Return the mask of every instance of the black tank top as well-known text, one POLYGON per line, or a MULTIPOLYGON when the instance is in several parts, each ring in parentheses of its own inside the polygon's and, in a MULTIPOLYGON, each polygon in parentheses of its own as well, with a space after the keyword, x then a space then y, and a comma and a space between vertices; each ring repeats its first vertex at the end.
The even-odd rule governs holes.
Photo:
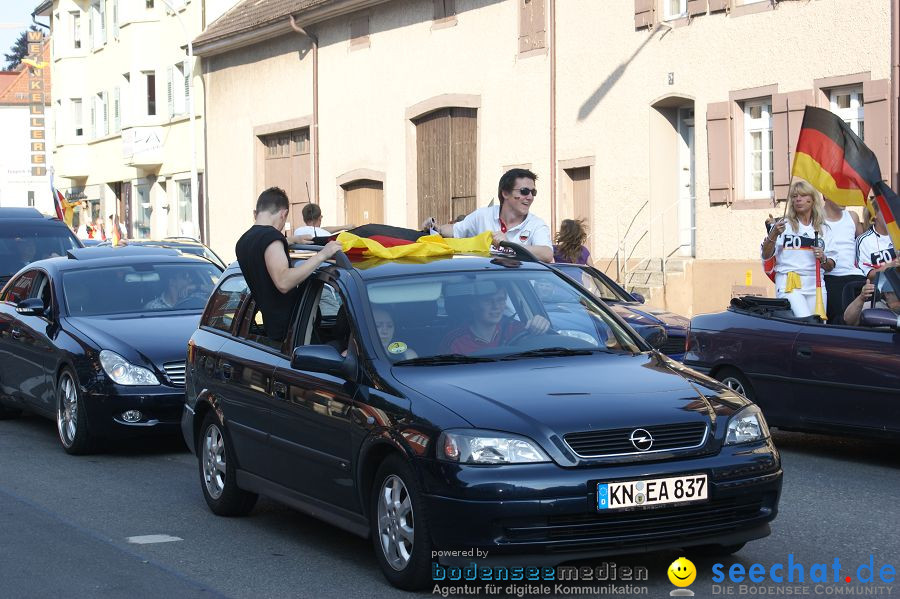
POLYGON ((270 225, 253 225, 236 243, 235 250, 239 265, 254 299, 263 316, 265 330, 268 337, 277 341, 283 340, 289 327, 292 311, 299 296, 299 288, 295 288, 286 293, 280 293, 271 278, 266 267, 264 255, 266 249, 274 240, 283 243, 285 254, 290 261, 287 241, 283 234, 270 225))

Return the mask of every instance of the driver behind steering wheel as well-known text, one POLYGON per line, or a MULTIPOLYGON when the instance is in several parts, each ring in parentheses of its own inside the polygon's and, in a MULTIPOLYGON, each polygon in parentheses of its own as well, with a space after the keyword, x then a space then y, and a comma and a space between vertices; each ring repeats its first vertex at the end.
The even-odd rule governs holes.
POLYGON ((177 271, 168 275, 166 286, 160 295, 146 303, 145 309, 150 310, 167 310, 172 309, 181 302, 188 298, 195 291, 195 287, 192 283, 190 273, 182 271, 177 271))
POLYGON ((485 282, 476 284, 474 292, 468 299, 467 303, 469 322, 448 333, 442 343, 445 353, 453 353, 467 355, 486 348, 492 348, 507 345, 512 340, 524 334, 537 335, 545 333, 550 329, 550 322, 542 316, 536 315, 525 323, 514 319, 504 314, 507 303, 508 295, 505 288, 494 283, 485 282))

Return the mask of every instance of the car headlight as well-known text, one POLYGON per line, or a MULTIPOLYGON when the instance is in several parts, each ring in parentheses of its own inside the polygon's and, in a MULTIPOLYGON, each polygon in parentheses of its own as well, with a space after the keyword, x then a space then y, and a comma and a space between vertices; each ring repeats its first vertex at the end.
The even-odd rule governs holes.
POLYGON ((749 405, 732 416, 728 425, 725 443, 727 445, 746 443, 763 440, 769 437, 769 430, 762 413, 756 405, 749 405))
POLYGON ((508 464, 549 462, 549 458, 535 443, 525 438, 505 433, 471 430, 473 431, 453 431, 441 433, 438 444, 438 457, 443 460, 466 464, 508 464))
POLYGON ((123 385, 158 385, 159 381, 155 374, 148 369, 132 364, 115 352, 108 350, 102 350, 99 355, 100 362, 102 367, 105 372, 115 383, 123 385))

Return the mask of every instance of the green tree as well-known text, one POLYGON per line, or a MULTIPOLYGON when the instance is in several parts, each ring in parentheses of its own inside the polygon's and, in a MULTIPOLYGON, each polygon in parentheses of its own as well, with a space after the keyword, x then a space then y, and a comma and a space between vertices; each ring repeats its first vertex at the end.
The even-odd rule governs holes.
MULTIPOLYGON (((22 32, 10 48, 10 52, 5 54, 3 58, 7 61, 6 70, 13 70, 20 64, 22 59, 28 56, 27 30, 22 32)), ((28 30, 35 31, 39 31, 38 26, 32 25, 28 30)))

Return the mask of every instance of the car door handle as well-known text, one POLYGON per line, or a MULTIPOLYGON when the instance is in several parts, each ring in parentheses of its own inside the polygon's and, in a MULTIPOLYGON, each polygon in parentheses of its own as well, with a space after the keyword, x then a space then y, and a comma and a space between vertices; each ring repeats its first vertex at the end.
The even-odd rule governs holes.
POLYGON ((806 346, 802 346, 797 348, 796 353, 797 357, 807 359, 812 357, 812 351, 811 347, 806 346))
POLYGON ((233 368, 231 364, 226 362, 222 364, 222 375, 224 379, 229 380, 232 378, 233 368))
POLYGON ((23 334, 21 330, 16 328, 12 328, 10 332, 11 336, 15 339, 17 339, 21 338, 23 334))
POLYGON ((282 400, 286 400, 287 391, 287 387, 285 383, 277 381, 273 382, 273 394, 275 398, 282 400))

